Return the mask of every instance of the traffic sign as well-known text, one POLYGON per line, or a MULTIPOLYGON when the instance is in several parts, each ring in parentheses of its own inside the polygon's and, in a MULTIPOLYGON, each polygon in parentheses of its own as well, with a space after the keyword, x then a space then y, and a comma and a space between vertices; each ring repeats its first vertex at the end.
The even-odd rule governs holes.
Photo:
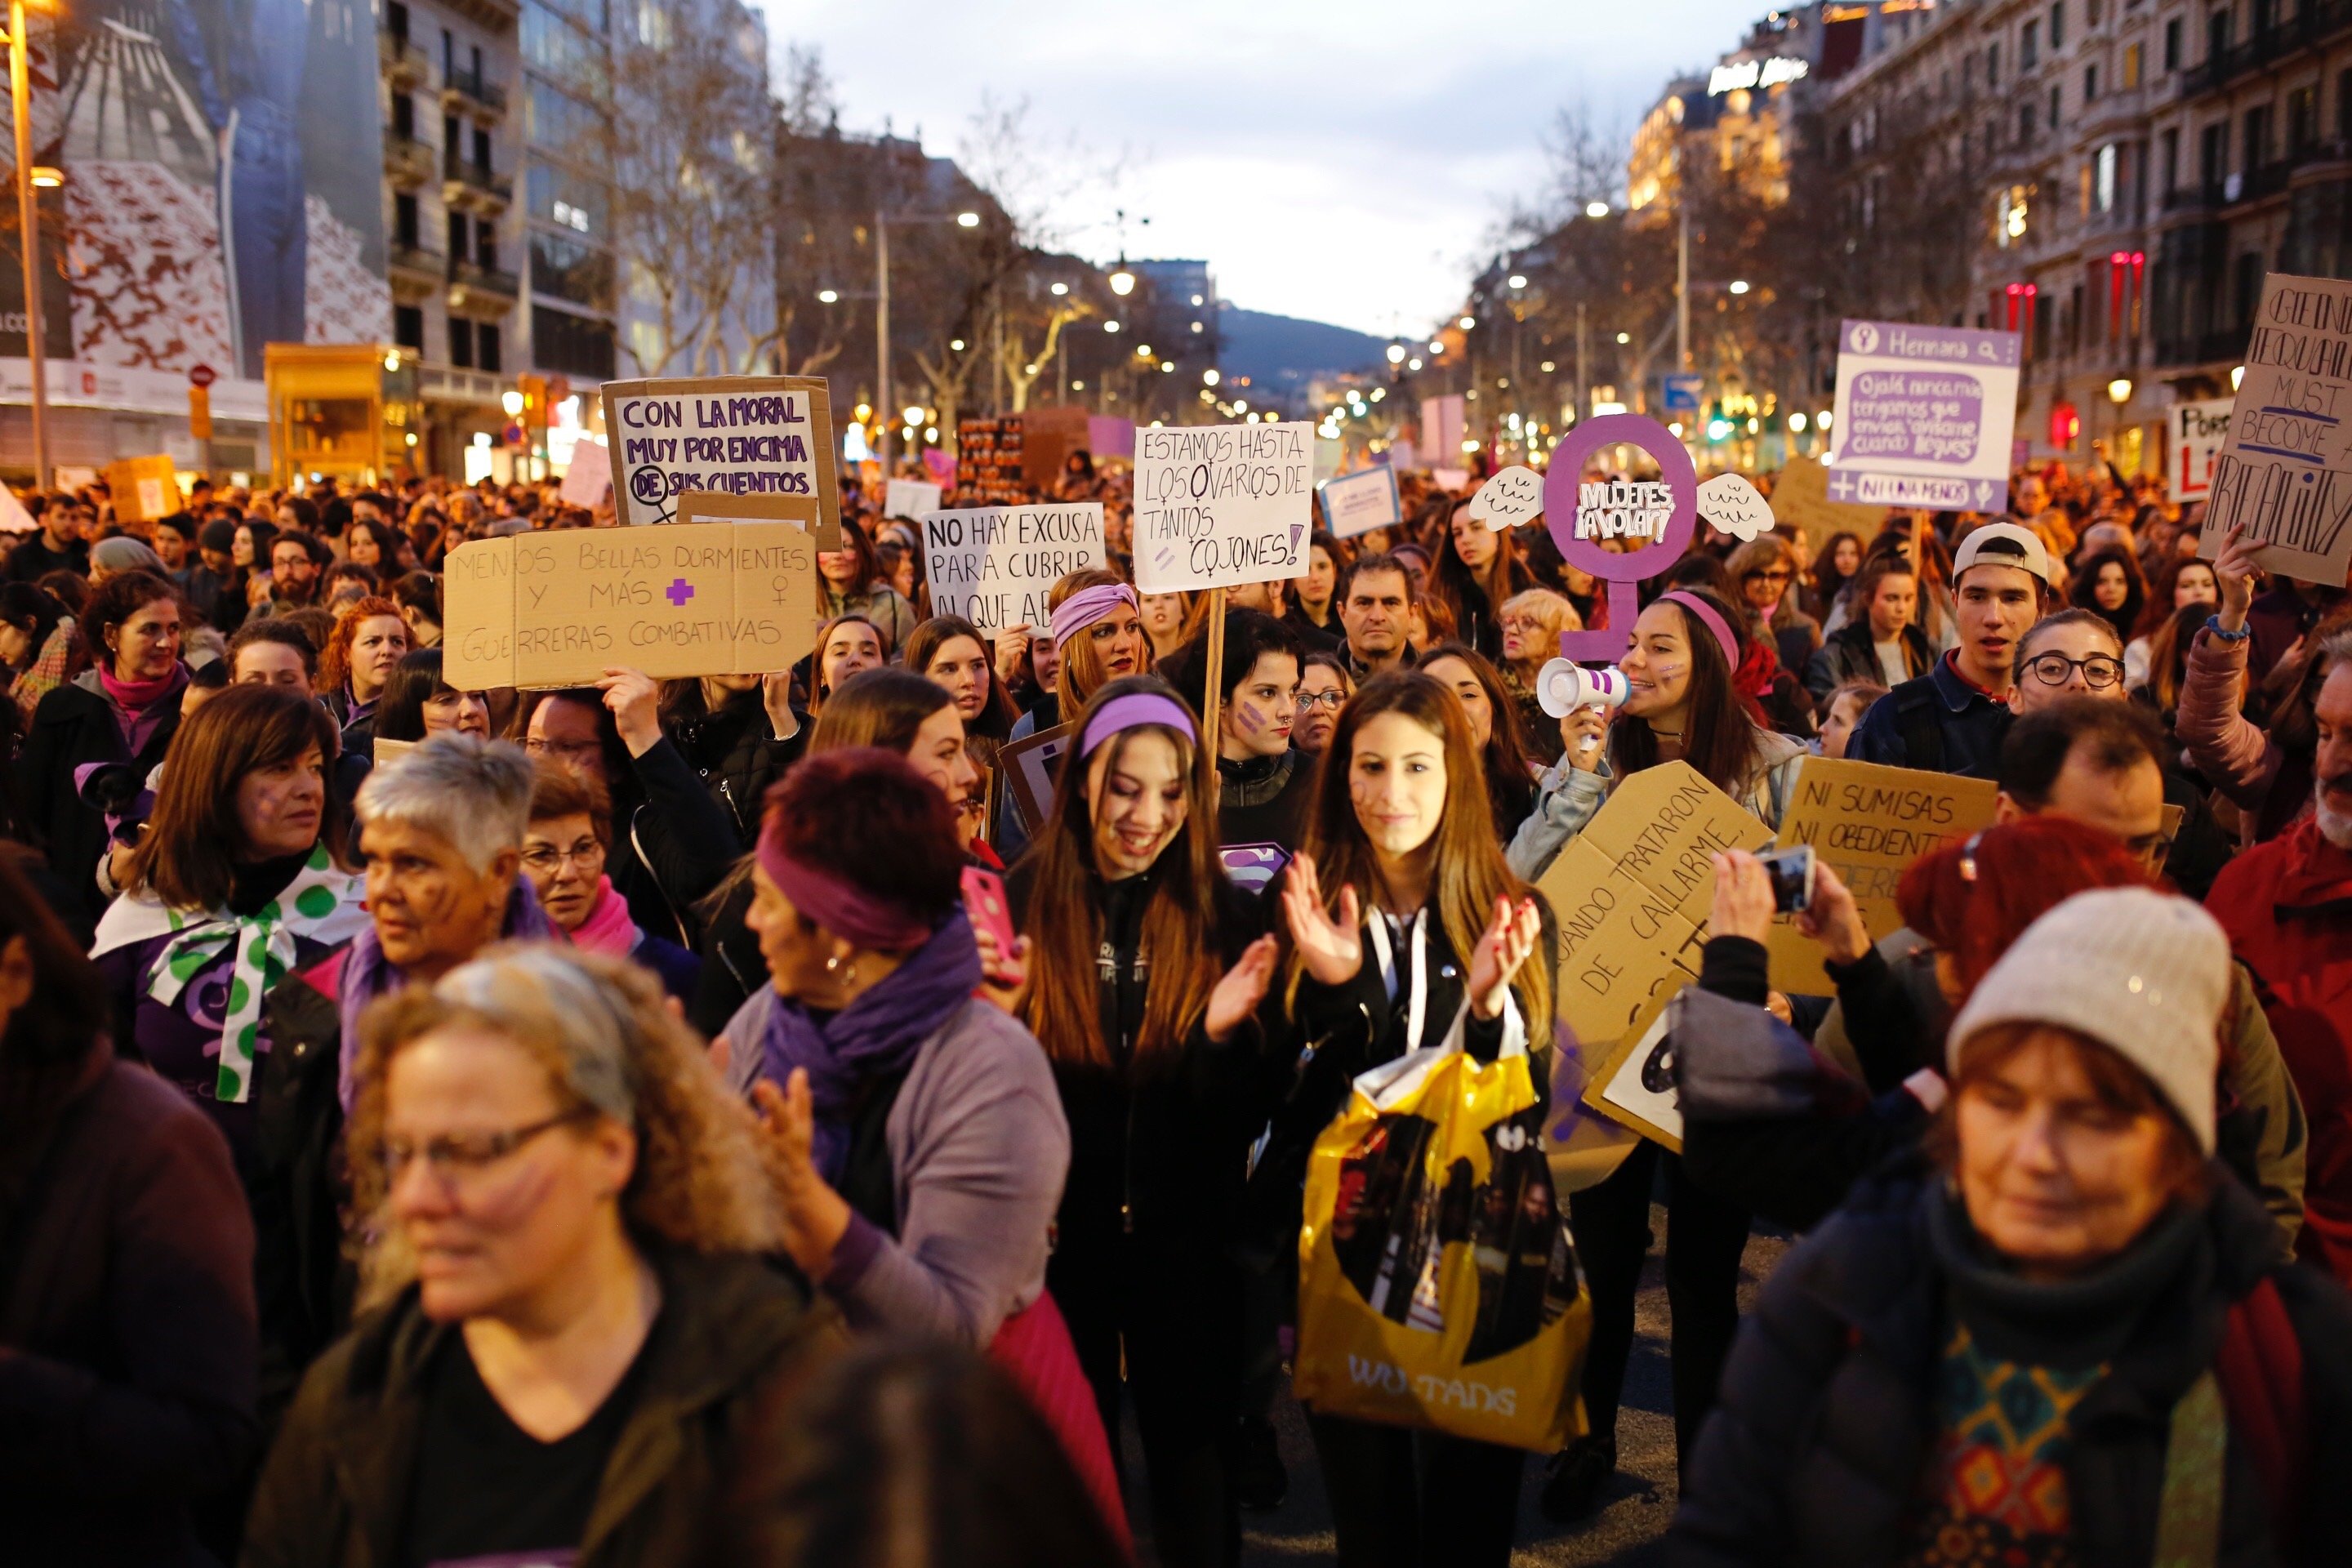
POLYGON ((215 372, 209 364, 198 363, 190 367, 187 374, 190 384, 197 389, 208 388, 218 379, 215 372))
POLYGON ((1664 406, 1666 413, 1696 414, 1700 410, 1704 382, 1704 376, 1696 373, 1667 374, 1664 378, 1664 406))

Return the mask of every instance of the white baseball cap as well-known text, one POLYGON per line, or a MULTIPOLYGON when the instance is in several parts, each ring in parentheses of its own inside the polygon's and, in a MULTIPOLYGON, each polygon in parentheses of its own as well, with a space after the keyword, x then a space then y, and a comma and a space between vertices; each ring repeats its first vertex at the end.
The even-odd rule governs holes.
POLYGON ((2003 565, 2022 569, 2047 584, 2052 583, 2049 555, 2042 542, 2033 531, 2014 522, 1995 521, 1979 527, 1962 541, 1956 553, 1953 578, 1955 585, 1969 569, 1977 564, 2003 565))

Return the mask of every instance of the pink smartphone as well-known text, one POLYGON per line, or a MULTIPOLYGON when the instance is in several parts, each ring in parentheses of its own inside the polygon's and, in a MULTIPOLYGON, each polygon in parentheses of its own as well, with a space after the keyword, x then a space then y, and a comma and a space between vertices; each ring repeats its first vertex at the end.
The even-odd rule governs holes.
POLYGON ((1014 951, 1017 940, 1002 878, 982 867, 967 866, 962 872, 962 894, 968 915, 975 930, 988 931, 994 939, 1000 954, 1009 963, 1014 951))

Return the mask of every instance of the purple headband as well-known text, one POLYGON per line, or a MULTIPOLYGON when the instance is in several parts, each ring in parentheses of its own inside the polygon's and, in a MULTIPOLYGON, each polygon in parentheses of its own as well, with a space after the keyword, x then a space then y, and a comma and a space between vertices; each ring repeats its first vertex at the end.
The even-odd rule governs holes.
POLYGON ((1073 594, 1050 614, 1050 631, 1057 652, 1084 629, 1103 619, 1122 605, 1131 610, 1139 610, 1139 603, 1134 590, 1124 583, 1090 585, 1073 594))
POLYGON ((1694 614, 1712 633, 1723 651, 1727 666, 1736 672, 1739 668, 1740 660, 1736 637, 1720 615, 1696 595, 1679 589, 1659 595, 1659 601, 1670 601, 1694 614))
POLYGON ((758 863, 798 912, 859 948, 881 951, 906 951, 921 945, 932 936, 930 925, 892 902, 878 899, 824 868, 793 858, 783 850, 772 824, 761 833, 757 850, 758 863))
POLYGON ((1082 733, 1078 752, 1080 758, 1090 756, 1102 742, 1117 732, 1138 726, 1160 725, 1178 731, 1197 745, 1198 732, 1191 713, 1181 702, 1161 694, 1147 691, 1129 693, 1108 701, 1090 717, 1082 733))

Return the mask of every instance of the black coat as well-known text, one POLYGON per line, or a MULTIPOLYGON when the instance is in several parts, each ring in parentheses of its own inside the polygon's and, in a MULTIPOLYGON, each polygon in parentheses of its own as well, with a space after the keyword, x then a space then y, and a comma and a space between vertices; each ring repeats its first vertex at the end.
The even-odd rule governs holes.
POLYGON ((703 925, 694 907, 718 887, 745 850, 735 820, 700 779, 674 742, 666 737, 631 762, 629 776, 614 779, 614 844, 606 872, 628 903, 635 922, 647 932, 692 949, 703 925))
POLYGON ((0 1193, 0 1560, 156 1568, 210 1563, 193 1532, 190 1508, 237 1487, 257 1448, 252 1227, 224 1137, 176 1089, 143 1068, 116 1061, 101 1042, 89 1062, 80 1091, 49 1124, 46 1149, 0 1151, 0 1168, 29 1163, 29 1182, 0 1193))
MULTIPOLYGON (((1829 637, 1801 668, 1804 685, 1817 703, 1826 700, 1836 687, 1854 680, 1886 686, 1867 617, 1847 623, 1829 637)), ((1933 646, 1916 623, 1906 626, 1900 637, 1911 678, 1926 673, 1937 661, 1933 646)))
POLYGON ((51 690, 37 705, 17 763, 18 796, 29 828, 38 835, 54 868, 92 921, 102 913, 106 901, 94 882, 97 865, 109 846, 104 816, 81 799, 75 771, 87 763, 128 763, 141 782, 162 761, 182 721, 177 704, 163 717, 136 757, 131 755, 111 704, 102 692, 70 682, 51 690))
POLYGON ((715 711, 704 709, 698 690, 683 710, 665 721, 665 728, 681 755, 731 820, 740 844, 747 849, 757 840, 768 790, 805 751, 814 724, 805 713, 796 713, 797 731, 789 740, 776 741, 760 691, 741 693, 715 711))
MULTIPOLYGON (((1732 1351, 1718 1405, 1700 1432, 1664 1557, 1680 1565, 1803 1564, 1808 1568, 1878 1568, 1902 1560, 1937 1431, 1936 1381, 1949 1321, 1948 1280, 1928 1234, 1926 1204, 1945 1201, 1918 1163, 1866 1182, 1821 1231, 1793 1250, 1773 1274, 1732 1351)), ((2305 1497, 2294 1556, 2280 1554, 2262 1476, 2235 1430, 2229 1436, 2218 1565, 2339 1563, 2352 1527, 2352 1303, 2330 1279, 2276 1260, 2276 1238, 2267 1214, 2223 1169, 2214 1168, 2214 1191, 2185 1265, 2156 1297, 2069 1419, 2074 1448, 2066 1466, 2074 1544, 2085 1568, 2142 1568, 2151 1560, 2171 1408, 2200 1373, 2214 1364, 2229 1307, 2269 1275, 2299 1339, 2304 1367, 2305 1497)))

